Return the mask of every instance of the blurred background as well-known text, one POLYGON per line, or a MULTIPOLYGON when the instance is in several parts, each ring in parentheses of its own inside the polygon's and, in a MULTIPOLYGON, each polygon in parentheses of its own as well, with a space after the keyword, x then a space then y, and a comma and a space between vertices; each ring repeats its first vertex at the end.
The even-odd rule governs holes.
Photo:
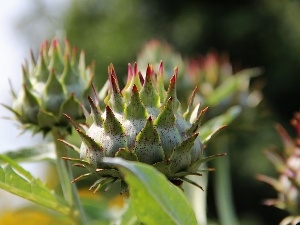
MULTIPOLYGON (((246 109, 228 128, 229 137, 231 182, 233 190, 233 200, 236 212, 242 224, 253 224, 262 225, 277 224, 287 214, 275 208, 262 205, 264 199, 276 196, 275 190, 254 178, 259 173, 277 176, 270 162, 264 157, 263 150, 271 147, 282 148, 279 137, 274 128, 275 123, 280 123, 293 135, 289 122, 294 112, 299 111, 300 101, 300 0, 285 0, 281 1, 271 0, 222 1, 215 0, 207 1, 184 1, 108 0, 110 1, 84 0, 63 1, 57 0, 12 0, 1 3, 0 14, 0 50, 1 64, 0 102, 9 105, 12 100, 9 89, 8 78, 12 82, 14 89, 18 90, 21 85, 21 64, 29 57, 29 49, 36 53, 41 42, 46 39, 50 40, 54 37, 62 38, 67 37, 71 44, 85 50, 87 62, 96 61, 96 86, 101 87, 107 79, 107 65, 112 62, 121 81, 127 74, 127 63, 134 62, 145 44, 153 38, 168 43, 184 58, 190 58, 202 56, 212 51, 228 55, 234 73, 246 68, 258 67, 262 69, 262 75, 251 80, 250 87, 258 83, 262 88, 263 99, 255 109, 246 109)), ((42 137, 25 134, 18 136, 20 130, 10 121, 1 119, 0 125, 1 141, 0 150, 5 151, 40 142, 42 137)), ((211 179, 208 190, 208 216, 210 220, 217 221, 217 216, 213 188, 213 179, 211 179)), ((2 107, 0 113, 1 117, 11 117, 10 113, 2 107)), ((29 165, 34 170, 38 165, 29 165)))

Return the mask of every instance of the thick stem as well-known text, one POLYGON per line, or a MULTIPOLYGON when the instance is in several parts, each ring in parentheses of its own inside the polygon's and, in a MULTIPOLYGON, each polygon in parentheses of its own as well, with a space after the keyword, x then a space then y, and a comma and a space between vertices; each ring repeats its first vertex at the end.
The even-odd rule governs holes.
POLYGON ((79 198, 77 189, 75 185, 71 183, 71 181, 73 177, 72 169, 70 164, 68 161, 67 163, 61 159, 64 156, 68 156, 68 151, 67 147, 61 142, 57 140, 60 139, 65 139, 65 135, 61 134, 58 129, 52 129, 52 133, 54 144, 55 142, 56 154, 57 158, 56 163, 58 176, 60 181, 63 193, 64 198, 73 210, 72 209, 72 214, 69 216, 73 219, 79 224, 84 225, 88 224, 88 222, 83 209, 79 198))
MULTIPOLYGON (((216 199, 216 205, 219 217, 220 224, 227 225, 227 224, 234 225, 239 225, 238 220, 235 211, 233 202, 231 182, 229 157, 227 156, 221 159, 213 160, 214 165, 216 172, 214 175, 214 183, 215 187, 214 187, 216 199)), ((223 135, 218 137, 215 141, 216 145, 214 145, 215 149, 220 153, 221 151, 228 152, 228 145, 229 143, 228 136, 223 135)))

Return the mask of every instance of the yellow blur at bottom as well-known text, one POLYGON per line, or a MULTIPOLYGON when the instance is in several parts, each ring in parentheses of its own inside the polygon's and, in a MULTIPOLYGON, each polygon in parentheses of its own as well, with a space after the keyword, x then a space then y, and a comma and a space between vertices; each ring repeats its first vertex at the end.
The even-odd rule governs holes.
POLYGON ((9 211, 1 213, 0 218, 0 224, 7 225, 16 225, 20 224, 25 225, 42 225, 40 224, 47 225, 59 224, 62 225, 73 225, 75 224, 71 221, 55 217, 53 215, 38 211, 28 210, 17 210, 15 211, 9 211))

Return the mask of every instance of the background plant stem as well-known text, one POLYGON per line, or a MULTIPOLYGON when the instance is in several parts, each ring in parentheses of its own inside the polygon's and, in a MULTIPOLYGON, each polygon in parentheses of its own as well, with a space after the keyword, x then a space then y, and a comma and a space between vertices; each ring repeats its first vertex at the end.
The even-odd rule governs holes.
POLYGON ((57 158, 56 162, 57 170, 58 175, 62 189, 63 195, 65 199, 68 203, 74 210, 72 210, 72 215, 69 216, 76 219, 74 220, 79 224, 83 225, 87 225, 89 223, 88 222, 83 209, 79 198, 77 189, 75 185, 75 184, 70 183, 73 178, 73 174, 71 166, 69 162, 66 162, 61 159, 64 156, 68 156, 68 151, 67 147, 61 142, 57 140, 60 139, 65 139, 65 135, 61 134, 57 129, 53 128, 52 131, 53 140, 55 144, 56 154, 57 158))
MULTIPOLYGON (((221 159, 213 160, 214 168, 216 169, 216 173, 214 175, 214 187, 216 199, 216 205, 219 218, 220 224, 225 225, 239 225, 238 220, 235 212, 232 195, 231 179, 230 172, 230 168, 229 155, 221 159)), ((226 135, 219 135, 214 142, 215 143, 213 147, 219 151, 216 153, 227 152, 228 154, 229 148, 228 150, 229 142, 229 137, 226 135)))

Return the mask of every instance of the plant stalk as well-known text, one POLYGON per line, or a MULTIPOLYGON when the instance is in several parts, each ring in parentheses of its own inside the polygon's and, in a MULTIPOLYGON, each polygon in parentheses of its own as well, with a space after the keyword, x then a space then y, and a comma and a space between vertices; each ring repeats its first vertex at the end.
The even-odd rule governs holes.
MULTIPOLYGON (((216 204, 217 210, 219 217, 220 224, 225 225, 237 225, 239 224, 234 207, 233 199, 232 194, 231 180, 230 171, 230 164, 229 157, 227 156, 221 159, 213 160, 213 162, 216 172, 214 175, 214 183, 215 187, 214 187, 216 199, 216 204)), ((219 135, 216 139, 214 143, 217 143, 214 146, 218 153, 223 152, 228 152, 229 137, 224 135, 219 135)))
POLYGON ((72 184, 71 181, 73 178, 73 174, 70 162, 66 162, 61 159, 64 156, 69 156, 68 152, 69 150, 63 143, 58 140, 61 139, 65 139, 65 135, 61 134, 57 129, 53 128, 52 131, 53 140, 55 144, 56 158, 56 163, 58 176, 60 181, 64 198, 71 207, 73 209, 70 217, 74 220, 81 225, 87 225, 88 221, 87 219, 78 195, 78 191, 75 184, 72 184))

